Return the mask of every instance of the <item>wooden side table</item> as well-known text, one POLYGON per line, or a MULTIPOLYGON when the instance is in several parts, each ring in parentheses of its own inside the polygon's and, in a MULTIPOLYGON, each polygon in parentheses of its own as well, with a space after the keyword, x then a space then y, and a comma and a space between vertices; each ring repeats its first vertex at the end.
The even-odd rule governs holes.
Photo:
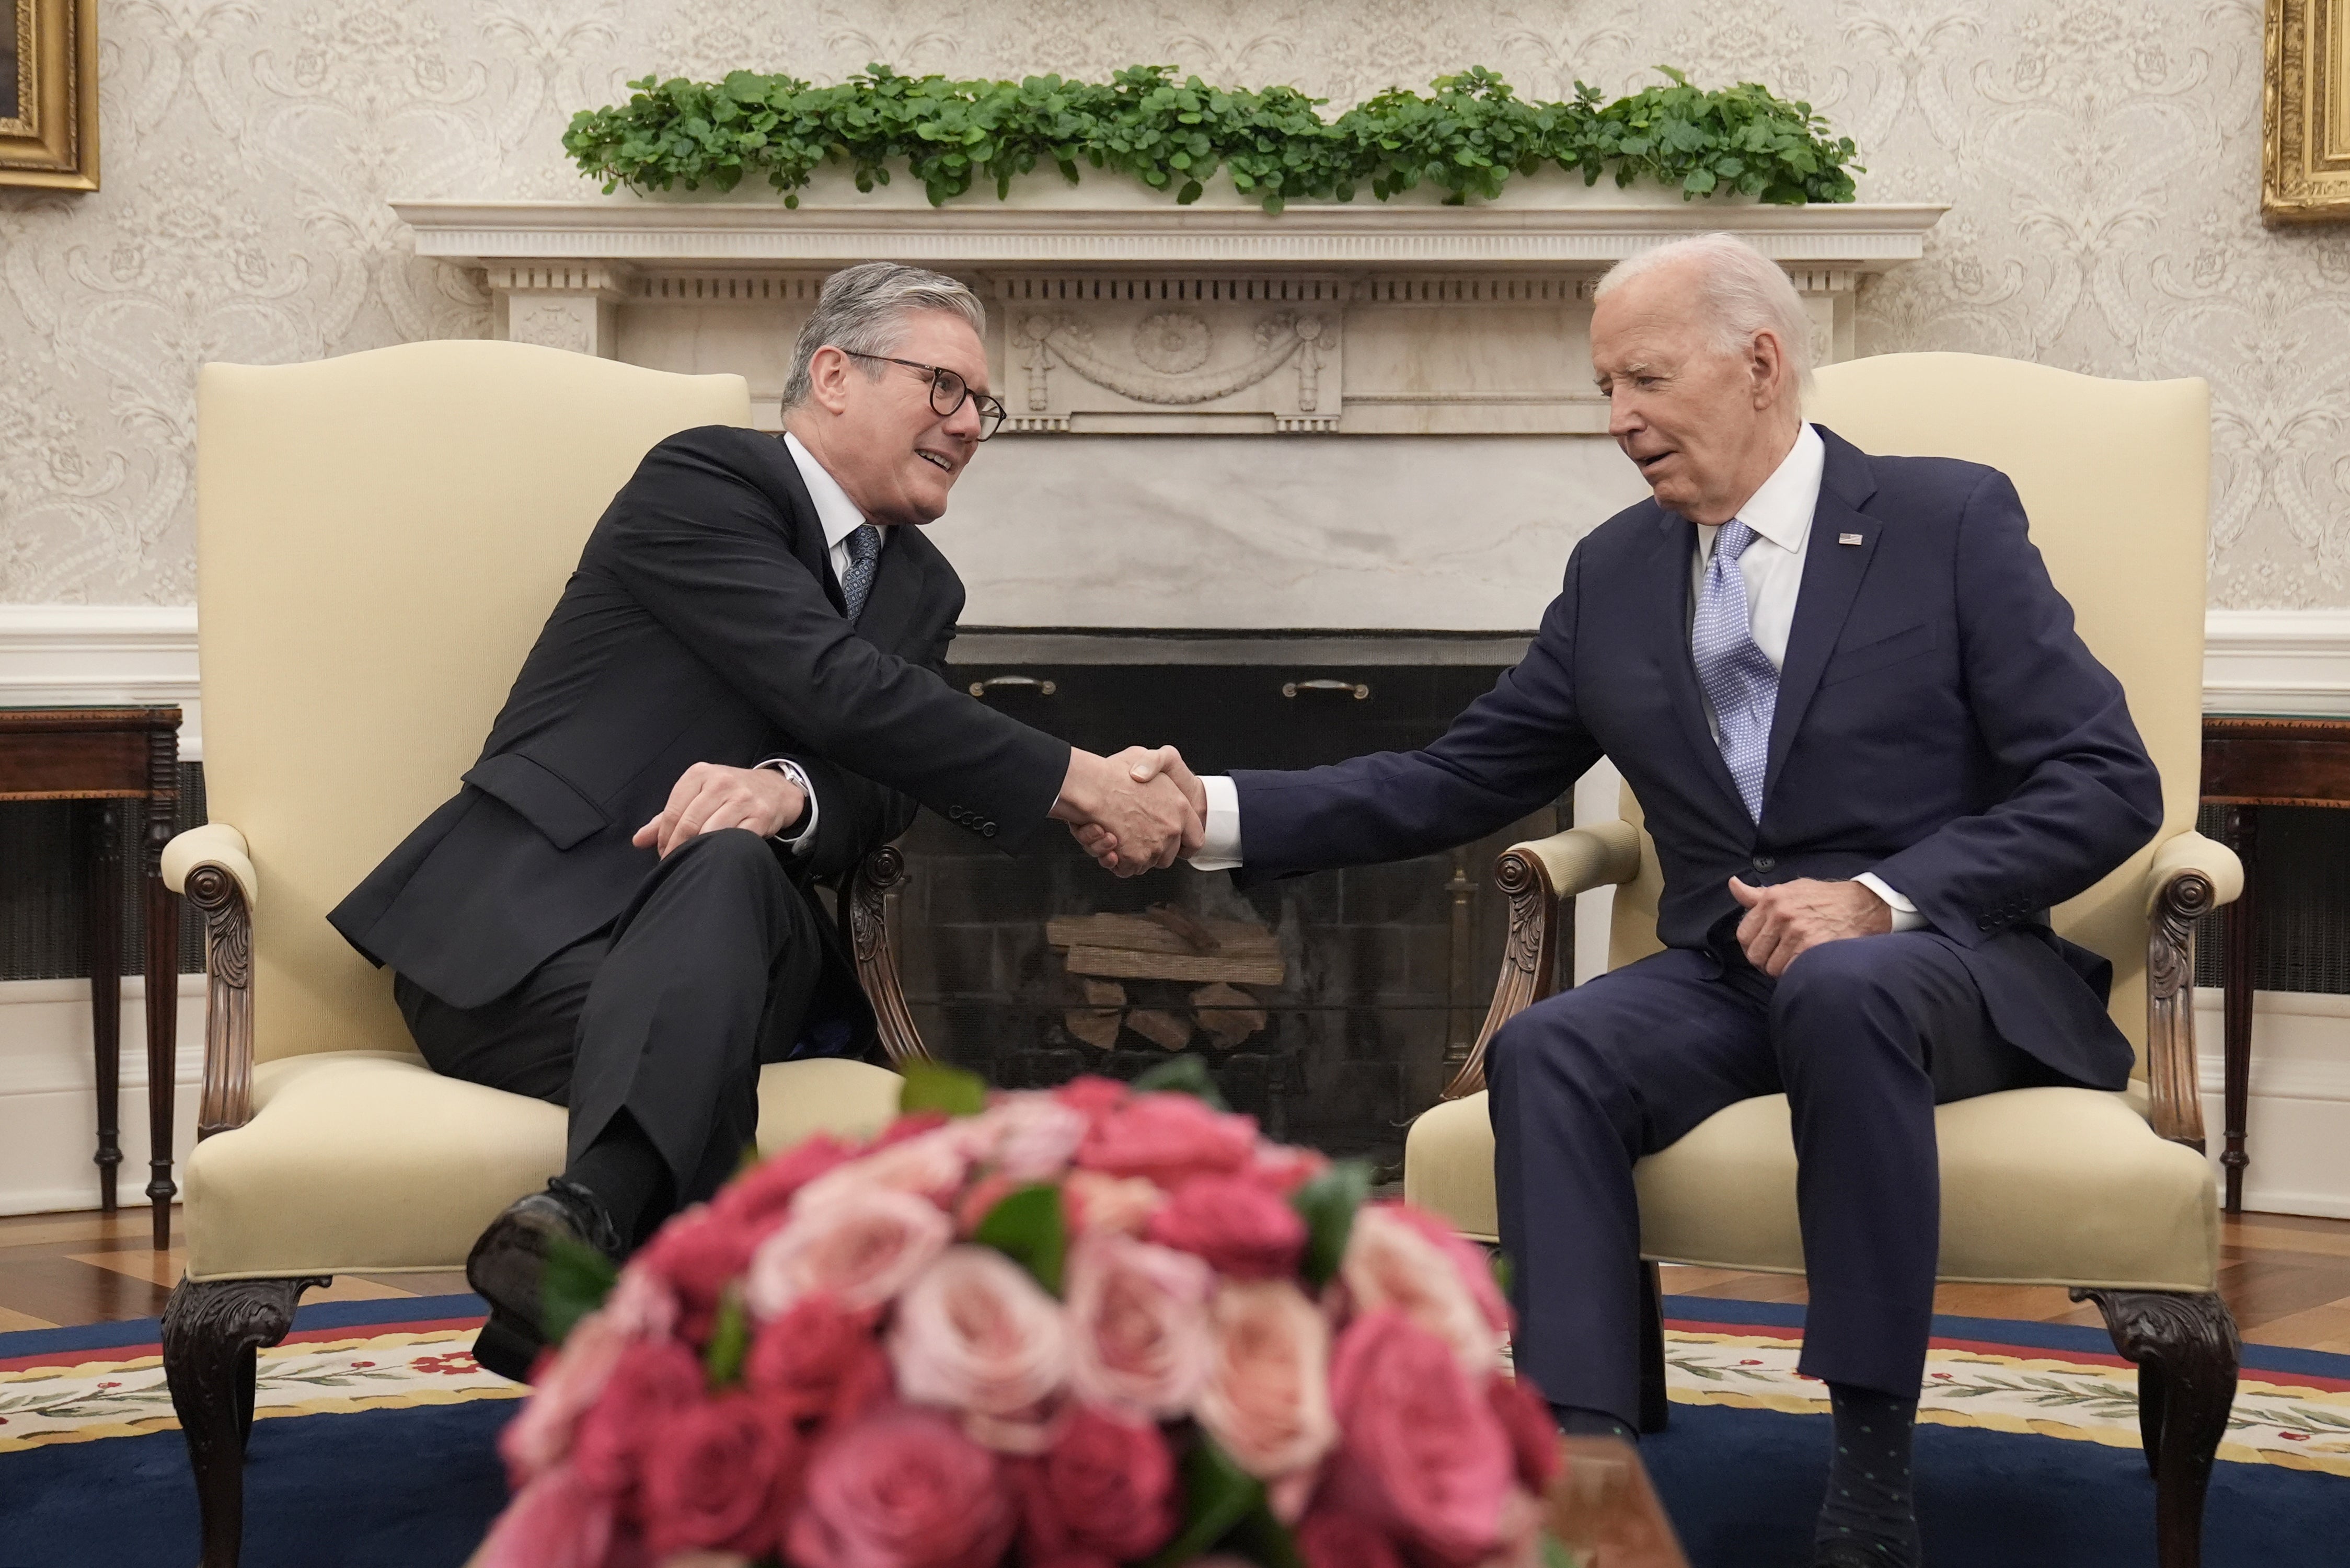
POLYGON ((99 1172, 102 1207, 112 1212, 117 1205, 121 939, 117 898, 125 802, 143 802, 140 846, 145 876, 145 970, 151 1173, 146 1193, 151 1204, 154 1250, 168 1251, 174 1185, 171 1175, 175 1090, 179 898, 163 885, 160 872, 161 851, 175 832, 177 800, 177 735, 182 714, 176 706, 100 709, 0 709, 0 801, 77 801, 76 835, 88 892, 99 1172))
POLYGON ((2201 800, 2225 808, 2220 836, 2243 863, 2242 895, 2224 911, 2224 1143, 2221 1157, 2227 1212, 2241 1212, 2243 1174, 2248 1162, 2245 1136, 2253 1011, 2254 959, 2257 950, 2258 811, 2272 805, 2350 808, 2350 719, 2207 715, 2203 727, 2201 800))

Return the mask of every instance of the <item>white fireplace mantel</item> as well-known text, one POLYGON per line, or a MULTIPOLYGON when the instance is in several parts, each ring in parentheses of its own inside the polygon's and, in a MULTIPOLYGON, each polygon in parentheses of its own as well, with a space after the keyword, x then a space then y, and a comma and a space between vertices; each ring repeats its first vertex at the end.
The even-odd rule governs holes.
POLYGON ((757 426, 776 430, 792 345, 827 276, 861 259, 923 264, 967 279, 988 300, 991 375, 1012 421, 958 485, 951 516, 933 528, 969 585, 968 621, 976 625, 1518 630, 1533 627, 1573 539, 1642 489, 1605 434, 1607 409, 1590 382, 1590 288, 1612 263, 1677 236, 1718 228, 1742 235, 1786 268, 1810 310, 1818 363, 1852 356, 1856 295, 1867 277, 1918 258, 1942 206, 1866 203, 1776 208, 1549 175, 1513 181, 1499 201, 1445 208, 1425 190, 1389 202, 1300 203, 1272 216, 1225 189, 1188 208, 1118 181, 1030 182, 1003 203, 980 192, 934 210, 906 180, 862 196, 834 177, 790 210, 778 199, 399 200, 420 255, 481 270, 500 336, 679 371, 744 374, 757 426))

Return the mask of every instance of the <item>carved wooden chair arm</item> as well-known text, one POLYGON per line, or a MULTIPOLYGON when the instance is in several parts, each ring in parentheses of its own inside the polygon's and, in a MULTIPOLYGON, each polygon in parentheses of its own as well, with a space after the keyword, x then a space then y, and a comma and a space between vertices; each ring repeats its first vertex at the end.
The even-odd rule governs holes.
POLYGON ((225 823, 210 823, 174 836, 162 850, 161 871, 167 887, 182 894, 204 919, 207 986, 203 1076, 197 1127, 198 1139, 238 1127, 250 1119, 254 1037, 252 1004, 252 910, 257 899, 258 881, 244 834, 225 823))
POLYGON ((1510 927, 1503 964, 1486 1021, 1458 1074, 1443 1091, 1443 1099, 1459 1099, 1484 1087, 1484 1061, 1491 1039, 1506 1022, 1553 991, 1559 931, 1573 896, 1593 888, 1631 881, 1640 871, 1639 831, 1628 822, 1614 821, 1564 831, 1545 838, 1513 845, 1496 859, 1494 881, 1510 900, 1510 927))
POLYGON ((904 857, 895 846, 884 846, 866 857, 844 885, 838 907, 844 941, 852 955, 859 982, 876 1015, 880 1041, 892 1064, 930 1058, 906 1002, 893 929, 897 890, 908 877, 904 857))
POLYGON ((2151 1126, 2160 1137, 2202 1150, 2205 1143, 2193 1011, 2193 926, 2199 918, 2241 895, 2244 877, 2239 857, 2228 847, 2192 831, 2175 836, 2158 849, 2146 876, 2146 901, 2149 920, 2147 981, 2148 1011, 2146 1062, 2151 1126))

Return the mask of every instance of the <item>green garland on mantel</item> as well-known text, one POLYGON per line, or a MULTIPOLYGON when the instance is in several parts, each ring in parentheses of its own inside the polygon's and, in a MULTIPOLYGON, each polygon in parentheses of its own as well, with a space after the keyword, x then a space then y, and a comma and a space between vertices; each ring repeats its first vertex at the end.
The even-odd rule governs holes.
POLYGON ((1658 67, 1669 81, 1609 102, 1580 81, 1571 102, 1528 102, 1484 67, 1434 79, 1426 96, 1396 88, 1325 121, 1315 99, 1294 88, 1220 88, 1155 65, 1120 69, 1107 85, 1043 76, 1008 82, 907 77, 878 63, 837 86, 819 88, 786 76, 736 71, 718 84, 644 78, 626 105, 578 112, 563 140, 583 173, 604 180, 603 190, 733 189, 746 176, 763 176, 791 205, 827 158, 847 162, 861 192, 890 182, 892 164, 904 163, 937 206, 989 180, 1002 200, 1015 180, 1048 164, 1075 184, 1081 164, 1122 172, 1190 204, 1219 170, 1271 213, 1295 199, 1351 200, 1363 186, 1382 201, 1428 181, 1453 205, 1498 194, 1513 174, 1531 175, 1548 163, 1583 173, 1587 186, 1611 171, 1620 188, 1646 178, 1692 197, 1736 192, 1775 204, 1853 202, 1854 146, 1803 102, 1787 103, 1757 83, 1704 91, 1671 67, 1658 67))

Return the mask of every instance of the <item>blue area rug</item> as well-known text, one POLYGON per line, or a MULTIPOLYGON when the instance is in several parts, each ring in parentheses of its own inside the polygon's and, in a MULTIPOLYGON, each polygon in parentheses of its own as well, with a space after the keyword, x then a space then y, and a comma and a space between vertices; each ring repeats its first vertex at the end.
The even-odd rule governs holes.
MULTIPOLYGON (((244 1568, 460 1568, 505 1498, 494 1438, 517 1407, 461 1352, 482 1309, 472 1297, 333 1304, 303 1310, 288 1344, 264 1361, 263 1406, 248 1459, 244 1568)), ((165 1426, 151 1321, 0 1336, 0 1568, 185 1568, 195 1555, 198 1513, 181 1434, 165 1426)), ((1921 1426, 1917 1447, 1921 1515, 1933 1568, 2152 1568, 2153 1487, 2136 1448, 2118 1445, 2068 1379, 2114 1376, 2109 1343, 2095 1331, 1988 1320, 1937 1319, 1937 1359, 1955 1378, 2008 1376, 2018 1367, 2062 1418, 2024 1431, 1945 1423, 1921 1426)), ((1644 1456, 1696 1568, 1803 1568, 1830 1438, 1826 1417, 1804 1412, 1775 1358, 1800 1335, 1800 1309, 1677 1297, 1668 1302, 1675 1379, 1671 1430, 1644 1443, 1644 1456)), ((2300 1465, 2290 1449, 2280 1459, 2220 1463, 2210 1491, 2208 1568, 2293 1568, 2350 1561, 2350 1478, 2300 1465)), ((2350 1357, 2250 1348, 2246 1382, 2324 1395, 2350 1386, 2350 1357)), ((2286 1418, 2325 1416, 2306 1398, 2286 1418)))

